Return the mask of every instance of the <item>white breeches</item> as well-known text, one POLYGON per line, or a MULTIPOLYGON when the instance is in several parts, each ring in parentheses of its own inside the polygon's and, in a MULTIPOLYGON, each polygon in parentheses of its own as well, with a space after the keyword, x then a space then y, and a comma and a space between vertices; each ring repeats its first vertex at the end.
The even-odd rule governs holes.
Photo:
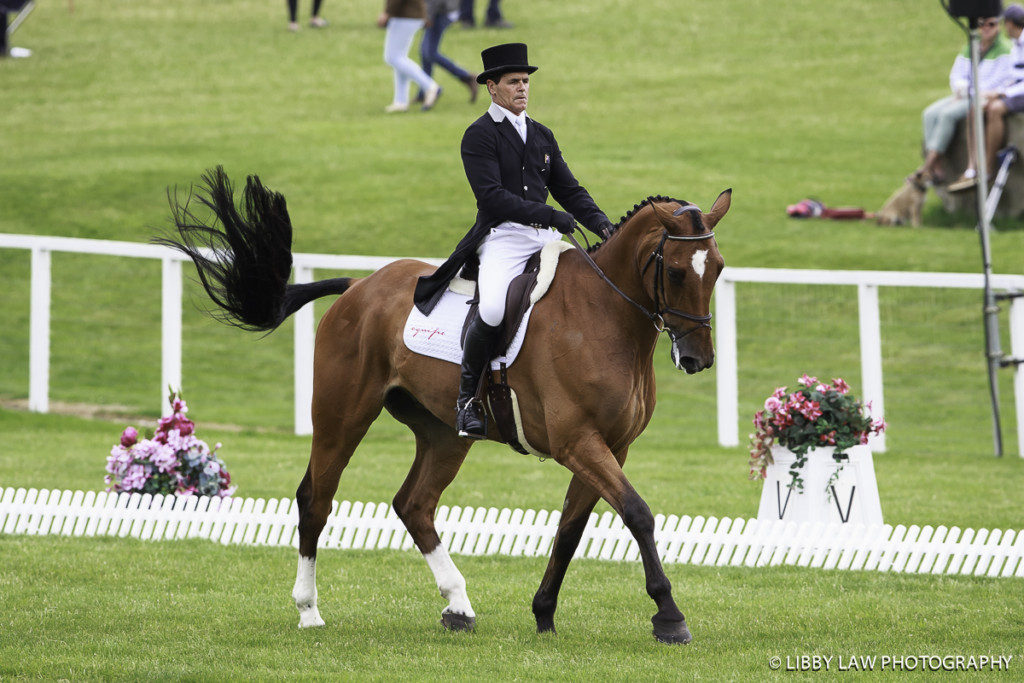
POLYGON ((480 264, 478 278, 479 302, 479 315, 487 325, 498 326, 504 318, 506 297, 510 281, 521 273, 529 257, 548 243, 562 238, 555 229, 537 229, 509 222, 494 227, 478 248, 480 264))

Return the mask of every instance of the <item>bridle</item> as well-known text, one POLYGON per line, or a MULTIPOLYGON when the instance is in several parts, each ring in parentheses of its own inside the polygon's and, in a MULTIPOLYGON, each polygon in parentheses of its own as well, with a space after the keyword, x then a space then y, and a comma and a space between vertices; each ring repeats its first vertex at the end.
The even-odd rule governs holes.
MULTIPOLYGON (((657 332, 667 331, 671 339, 675 342, 702 328, 711 329, 712 314, 696 315, 668 307, 664 279, 664 246, 667 241, 700 241, 714 238, 714 231, 689 236, 673 236, 665 229, 657 246, 645 262, 640 275, 642 279, 653 262, 654 266, 654 297, 655 311, 652 312, 626 294, 607 277, 586 251, 576 240, 572 234, 568 235, 569 239, 600 277, 616 292, 645 315, 654 325, 657 332), (683 334, 678 336, 665 326, 665 315, 673 315, 697 323, 683 334)), ((687 211, 701 212, 695 205, 684 205, 675 211, 673 215, 678 216, 687 211)))

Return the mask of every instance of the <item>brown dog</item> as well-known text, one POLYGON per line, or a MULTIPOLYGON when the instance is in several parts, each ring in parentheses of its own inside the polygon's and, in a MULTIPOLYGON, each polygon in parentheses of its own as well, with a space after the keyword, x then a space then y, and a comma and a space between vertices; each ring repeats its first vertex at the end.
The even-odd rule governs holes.
POLYGON ((892 194, 875 216, 878 225, 910 225, 916 227, 921 226, 921 213, 926 193, 928 182, 932 179, 926 170, 918 170, 906 178, 902 187, 892 194))

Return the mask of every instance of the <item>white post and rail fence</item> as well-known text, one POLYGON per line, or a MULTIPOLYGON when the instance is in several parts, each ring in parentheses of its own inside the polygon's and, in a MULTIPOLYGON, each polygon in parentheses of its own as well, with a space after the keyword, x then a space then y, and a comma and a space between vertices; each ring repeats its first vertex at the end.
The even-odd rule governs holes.
MULTIPOLYGON (((737 446, 740 442, 736 300, 735 283, 853 286, 857 288, 863 400, 873 402, 873 415, 884 416, 884 392, 878 291, 880 287, 911 287, 983 290, 982 274, 877 271, 846 271, 726 267, 716 287, 715 295, 718 441, 723 446, 737 446)), ((182 254, 162 246, 126 242, 0 233, 0 248, 29 250, 31 254, 30 366, 29 410, 46 413, 49 408, 50 319, 51 303, 51 253, 62 252, 154 259, 162 261, 162 351, 160 397, 165 414, 169 411, 164 388, 182 386, 182 254)), ((294 420, 296 434, 311 434, 312 366, 315 326, 313 307, 309 304, 295 314, 294 341, 294 420)), ((294 282, 312 282, 315 269, 354 271, 373 271, 398 258, 297 253, 293 255, 294 282)), ((1009 314, 1011 357, 1024 359, 1024 295, 1010 298, 1009 314)), ((1024 364, 1017 364, 1014 373, 1014 398, 1019 454, 1024 458, 1024 364)), ((993 275, 992 288, 1008 294, 1024 294, 1024 275, 993 275)), ((878 435, 870 444, 874 451, 885 451, 884 435, 878 435)), ((441 259, 419 259, 437 266, 441 259)))

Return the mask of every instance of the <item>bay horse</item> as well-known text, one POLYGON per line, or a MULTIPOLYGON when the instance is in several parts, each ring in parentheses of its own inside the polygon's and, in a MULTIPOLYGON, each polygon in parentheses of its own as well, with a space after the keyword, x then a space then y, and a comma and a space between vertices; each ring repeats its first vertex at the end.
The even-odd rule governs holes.
MULTIPOLYGON (((646 428, 655 407, 654 350, 662 329, 670 334, 673 365, 691 374, 709 368, 714 360, 709 310, 713 288, 724 264, 712 231, 731 206, 731 190, 726 190, 705 214, 694 205, 665 197, 648 197, 625 215, 607 239, 589 250, 565 251, 548 292, 535 306, 527 336, 515 363, 508 368, 508 380, 518 396, 527 442, 572 472, 547 568, 531 604, 538 632, 552 632, 560 587, 597 500, 604 499, 619 515, 639 545, 648 593, 658 608, 652 619, 654 636, 664 643, 686 643, 692 639, 683 614, 677 607, 655 546, 653 515, 621 470, 630 445, 646 428)), ((415 460, 392 504, 433 573, 442 596, 448 601, 440 621, 447 630, 471 630, 476 624, 464 578, 441 543, 433 522, 438 499, 457 474, 473 442, 457 436, 454 424, 459 365, 412 353, 403 342, 403 326, 411 310, 416 279, 433 271, 433 266, 412 259, 398 260, 363 278, 336 278, 305 284, 289 284, 292 228, 283 196, 264 187, 257 176, 248 176, 240 208, 234 205, 232 184, 221 167, 206 173, 195 197, 215 215, 201 219, 171 196, 175 235, 155 241, 180 250, 194 260, 201 283, 227 322, 251 330, 272 331, 300 307, 321 296, 340 295, 321 320, 315 337, 311 456, 297 492, 299 543, 298 569, 292 595, 300 615, 299 627, 321 626, 315 575, 318 543, 343 471, 369 427, 384 408, 413 431, 416 442, 415 460)))

